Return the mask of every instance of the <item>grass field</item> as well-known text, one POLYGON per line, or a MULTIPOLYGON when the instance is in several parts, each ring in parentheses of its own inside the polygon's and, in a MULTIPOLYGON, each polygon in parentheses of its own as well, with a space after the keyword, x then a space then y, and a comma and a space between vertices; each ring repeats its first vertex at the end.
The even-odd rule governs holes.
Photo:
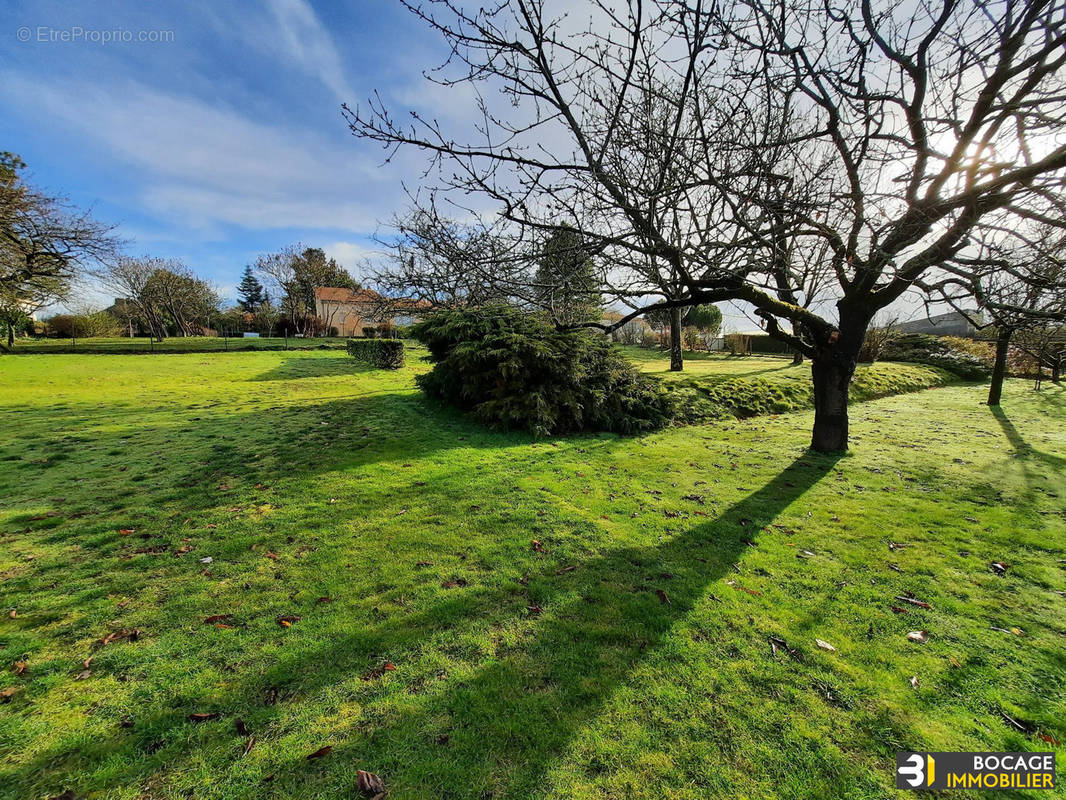
POLYGON ((110 353, 120 354, 141 353, 149 354, 228 351, 344 348, 346 339, 337 337, 308 339, 276 337, 237 338, 217 337, 168 337, 159 343, 147 337, 89 337, 70 339, 49 338, 29 339, 17 339, 11 353, 16 354, 53 353, 89 353, 93 354, 110 353))
POLYGON ((841 458, 807 454, 809 411, 683 427, 639 438, 605 435, 546 440, 490 431, 425 403, 413 385, 418 353, 397 373, 371 370, 334 351, 188 354, 149 359, 110 355, 30 355, 0 360, 0 703, 0 798, 178 798, 352 798, 358 768, 380 774, 393 798, 873 798, 912 796, 892 789, 895 750, 1058 750, 1066 735, 1066 392, 1009 381, 1002 412, 982 406, 984 387, 957 385, 862 403, 853 407, 853 452, 841 458), (910 631, 927 631, 925 644, 907 640, 910 631))

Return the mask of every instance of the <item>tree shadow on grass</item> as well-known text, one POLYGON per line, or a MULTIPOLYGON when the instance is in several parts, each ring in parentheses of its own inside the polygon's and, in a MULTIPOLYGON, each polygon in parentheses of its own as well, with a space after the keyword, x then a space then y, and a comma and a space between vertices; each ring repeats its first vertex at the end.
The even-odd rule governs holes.
POLYGON ((375 368, 347 356, 340 358, 329 358, 302 356, 285 358, 271 369, 249 380, 256 382, 287 380, 361 374, 373 372, 375 368))
POLYGON ((730 572, 751 539, 832 470, 839 457, 806 454, 719 516, 655 544, 619 548, 578 563, 554 563, 550 552, 541 558, 541 568, 525 580, 481 581, 471 572, 470 585, 449 590, 428 607, 378 617, 377 625, 339 627, 305 647, 277 650, 277 660, 263 669, 240 672, 223 697, 175 697, 169 707, 138 710, 136 727, 83 743, 77 752, 53 747, 0 777, 29 786, 34 775, 49 774, 80 790, 102 790, 105 786, 79 786, 76 767, 105 757, 120 765, 107 779, 109 787, 167 783, 167 773, 179 774, 200 747, 225 747, 234 757, 217 778, 219 787, 242 788, 243 796, 338 797, 349 794, 356 767, 383 774, 396 794, 414 797, 537 797, 547 794, 549 773, 581 730, 698 603, 706 602, 710 585, 730 572), (367 710, 325 760, 309 763, 302 752, 270 766, 273 778, 267 788, 255 772, 242 771, 239 739, 234 739, 231 717, 243 716, 262 739, 284 720, 284 706, 263 706, 264 693, 273 690, 296 697, 347 697, 367 710), (472 655, 470 672, 458 675, 434 674, 427 665, 439 651, 461 647, 472 629, 497 631, 495 652, 472 655), (421 682, 407 684, 358 679, 386 655, 406 671, 422 664, 421 682), (221 709, 223 721, 193 727, 185 716, 191 708, 221 709))
POLYGON ((990 411, 1003 431, 1018 457, 1026 460, 1030 459, 1038 461, 1050 467, 1058 469, 1066 468, 1066 458, 1036 449, 1029 444, 1011 421, 1001 406, 991 406, 990 411))

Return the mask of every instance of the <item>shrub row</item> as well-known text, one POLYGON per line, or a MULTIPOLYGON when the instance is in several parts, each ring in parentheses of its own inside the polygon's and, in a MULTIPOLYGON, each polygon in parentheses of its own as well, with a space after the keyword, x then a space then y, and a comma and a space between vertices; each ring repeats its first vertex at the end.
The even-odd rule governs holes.
MULTIPOLYGON (((696 423, 715 419, 773 414, 812 408, 814 404, 813 389, 808 373, 805 369, 800 377, 769 380, 759 377, 718 380, 696 377, 667 383, 667 388, 675 398, 678 422, 696 423)), ((858 366, 850 388, 850 401, 858 402, 950 384, 955 380, 953 374, 931 366, 912 364, 873 364, 858 366)))
POLYGON ((398 369, 404 367, 404 347, 403 342, 397 339, 353 339, 347 339, 346 345, 348 354, 357 360, 379 368, 390 369, 398 369))
POLYGON ((923 334, 905 334, 890 339, 882 349, 880 356, 883 360, 923 363, 948 370, 966 380, 981 380, 987 378, 991 371, 989 364, 983 359, 956 344, 951 338, 934 336, 923 334))
POLYGON ((414 326, 411 334, 429 348, 433 370, 418 377, 419 386, 431 397, 472 414, 476 418, 495 427, 525 429, 539 436, 584 431, 610 431, 627 434, 662 428, 675 417, 671 398, 659 382, 641 374, 603 337, 585 332, 559 331, 544 318, 502 305, 478 309, 440 312, 414 326))

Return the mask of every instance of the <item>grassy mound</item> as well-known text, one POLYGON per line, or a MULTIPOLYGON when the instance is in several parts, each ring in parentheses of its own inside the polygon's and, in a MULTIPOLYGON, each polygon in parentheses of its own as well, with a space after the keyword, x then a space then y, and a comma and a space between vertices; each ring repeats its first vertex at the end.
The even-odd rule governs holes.
MULTIPOLYGON (((665 383, 677 402, 679 421, 690 423, 733 417, 744 418, 761 415, 782 413, 812 408, 814 404, 813 387, 807 369, 789 371, 769 378, 759 376, 726 378, 710 375, 700 375, 665 383)), ((947 385, 960 380, 946 370, 919 364, 879 363, 858 366, 850 391, 851 402, 857 402, 947 385)))

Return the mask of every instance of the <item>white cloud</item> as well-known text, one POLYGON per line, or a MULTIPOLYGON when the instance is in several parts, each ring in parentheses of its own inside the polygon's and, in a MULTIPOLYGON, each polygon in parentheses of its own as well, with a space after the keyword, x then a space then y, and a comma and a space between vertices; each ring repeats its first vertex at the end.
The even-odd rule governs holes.
POLYGON ((32 105, 55 124, 68 127, 81 143, 95 143, 116 157, 142 185, 138 198, 153 212, 190 228, 209 228, 224 222, 259 229, 298 227, 362 232, 375 230, 378 219, 404 203, 398 170, 381 171, 377 162, 361 154, 357 143, 339 131, 333 139, 306 129, 267 123, 247 117, 230 108, 128 82, 102 88, 89 82, 46 86, 15 72, 0 73, 0 97, 13 107, 32 105))
POLYGON ((328 32, 317 17, 313 9, 306 0, 269 0, 268 4, 277 24, 281 43, 285 53, 293 63, 321 80, 337 97, 342 102, 352 102, 354 95, 345 77, 342 61, 328 32))
POLYGON ((381 256, 381 251, 380 247, 345 241, 338 241, 324 245, 323 249, 328 257, 334 258, 337 262, 351 271, 356 272, 362 263, 368 260, 372 260, 381 256))

